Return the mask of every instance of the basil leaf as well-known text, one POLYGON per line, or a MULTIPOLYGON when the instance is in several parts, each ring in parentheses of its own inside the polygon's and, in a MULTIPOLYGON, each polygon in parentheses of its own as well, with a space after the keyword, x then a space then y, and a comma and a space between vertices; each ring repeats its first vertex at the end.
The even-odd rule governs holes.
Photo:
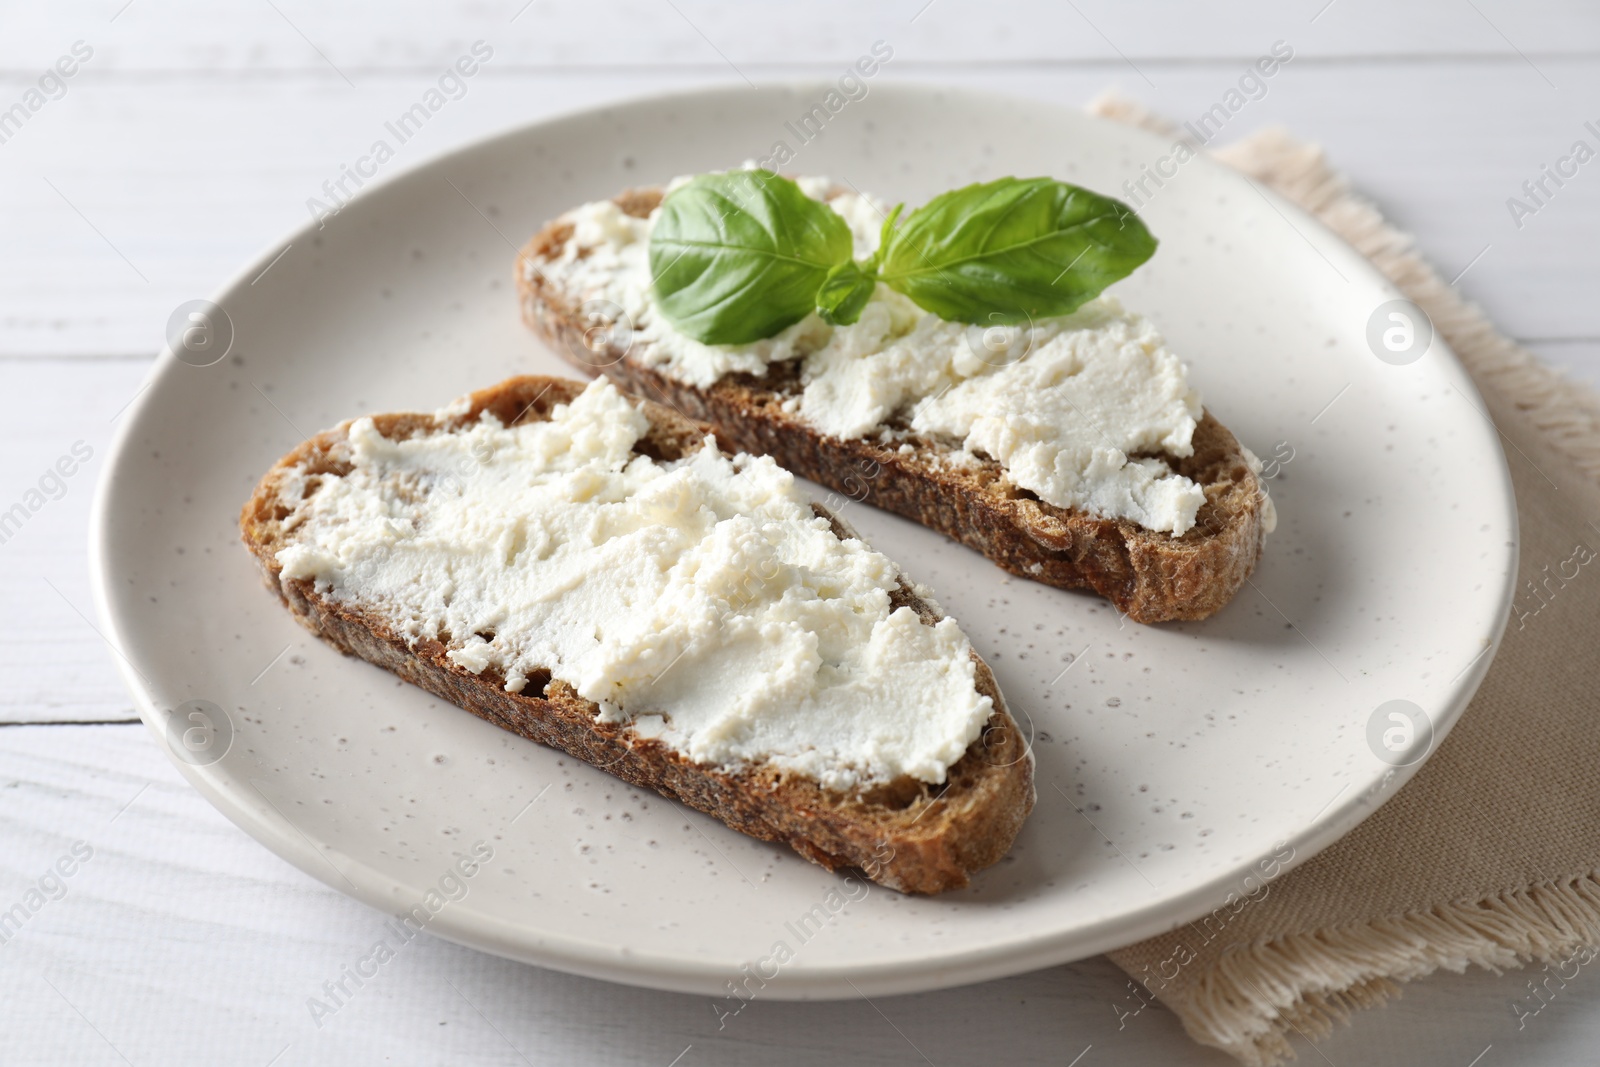
POLYGON ((650 240, 649 261, 659 310, 678 331, 707 344, 742 344, 769 337, 803 318, 815 308, 817 294, 830 270, 850 259, 854 247, 848 224, 831 208, 806 196, 795 182, 764 170, 750 170, 700 176, 669 194, 663 202, 650 240))
POLYGON ((893 235, 881 262, 881 280, 944 320, 986 324, 1018 324, 1036 318, 1070 313, 1149 259, 1158 243, 1132 211, 1119 201, 1050 178, 1004 178, 942 194, 912 213, 893 235))
POLYGON ((876 278, 853 261, 847 261, 833 268, 826 277, 815 298, 816 310, 823 320, 834 325, 850 325, 857 321, 876 288, 876 278))
POLYGON ((903 203, 898 203, 884 219, 880 232, 880 238, 878 247, 868 261, 869 267, 872 272, 876 273, 891 243, 895 225, 905 206, 903 203))

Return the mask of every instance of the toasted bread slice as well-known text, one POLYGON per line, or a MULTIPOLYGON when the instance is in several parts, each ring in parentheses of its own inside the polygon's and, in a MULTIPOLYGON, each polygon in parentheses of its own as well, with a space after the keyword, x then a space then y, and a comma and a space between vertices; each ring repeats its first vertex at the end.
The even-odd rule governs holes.
MULTIPOLYGON (((1206 495, 1193 527, 1179 537, 1150 530, 1134 522, 1051 505, 1012 482, 999 462, 982 456, 953 463, 961 443, 913 434, 900 425, 890 439, 830 437, 805 421, 794 401, 801 391, 797 360, 771 364, 763 377, 731 373, 704 389, 676 380, 601 336, 581 310, 583 297, 563 290, 544 267, 560 257, 574 231, 571 223, 557 219, 538 232, 518 254, 515 275, 522 318, 567 361, 592 373, 600 371, 626 390, 713 425, 724 449, 772 455, 785 468, 853 497, 903 515, 977 550, 1009 572, 1060 588, 1093 590, 1138 623, 1204 619, 1228 603, 1252 572, 1273 519, 1256 460, 1208 411, 1197 424, 1191 457, 1165 458, 1173 470, 1197 483, 1206 495)), ((614 200, 627 215, 643 219, 661 203, 662 188, 629 189, 614 200)))
MULTIPOLYGON (((242 537, 269 586, 304 626, 347 654, 359 656, 505 729, 555 748, 700 810, 753 837, 786 843, 807 859, 829 869, 858 868, 881 884, 907 893, 934 893, 966 885, 972 874, 1005 856, 1034 802, 1031 751, 1009 714, 989 667, 973 652, 976 689, 993 701, 993 714, 940 786, 906 777, 851 794, 828 790, 817 781, 764 764, 730 768, 696 764, 659 742, 638 736, 631 724, 598 722, 599 707, 546 671, 513 694, 493 667, 476 675, 448 659, 451 639, 406 641, 389 618, 319 593, 310 579, 285 578, 276 555, 294 536, 284 525, 293 510, 286 485, 322 475, 346 473, 351 466, 346 424, 308 439, 265 474, 241 514, 242 537)), ((469 405, 444 416, 388 414, 373 419, 379 434, 391 440, 463 428, 490 411, 506 425, 549 419, 551 410, 582 393, 583 384, 559 378, 518 377, 471 395, 469 405)), ((644 402, 651 429, 633 450, 664 462, 702 449, 708 429, 664 407, 644 402)), ((911 607, 926 626, 943 617, 903 576, 890 604, 911 607)), ((855 535, 819 508, 841 538, 855 535)))

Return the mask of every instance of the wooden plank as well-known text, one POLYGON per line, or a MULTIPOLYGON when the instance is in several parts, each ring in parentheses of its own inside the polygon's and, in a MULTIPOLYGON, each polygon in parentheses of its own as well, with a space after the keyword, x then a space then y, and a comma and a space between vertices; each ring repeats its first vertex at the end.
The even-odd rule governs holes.
MULTIPOLYGON (((167 1067, 229 1063, 296 1067, 355 1063, 545 1065, 600 1062, 654 1067, 678 1064, 924 1063, 992 1063, 999 1047, 1009 1063, 1067 1065, 1082 1053, 1081 1067, 1179 1063, 1224 1067, 1233 1060, 1191 1044, 1170 1012, 1144 1002, 1104 957, 972 987, 914 996, 808 1004, 756 999, 736 1014, 707 998, 611 985, 508 962, 421 935, 317 1025, 307 1003, 384 936, 386 918, 279 861, 227 822, 180 779, 142 726, 10 727, 0 731, 0 776, 10 800, 0 808, 0 910, 10 910, 62 856, 92 853, 47 892, 0 948, 0 1044, 8 1064, 159 1062, 167 1067)), ((1600 1038, 1600 983, 1584 970, 1518 1029, 1510 1004, 1531 999, 1529 973, 1446 975, 1412 984, 1391 1008, 1367 1012, 1317 1048, 1333 1063, 1401 1063, 1464 1067, 1492 1043, 1497 1062, 1561 1066, 1584 1062, 1600 1038)), ((511 838, 501 846, 508 867, 536 864, 511 838)), ((1296 1038, 1300 1062, 1322 1062, 1318 1053, 1296 1038)))
POLYGON ((1292 5, 1256 0, 1223 5, 1196 5, 1173 0, 1128 5, 1109 0, 994 6, 979 0, 901 0, 872 6, 848 0, 814 0, 804 5, 727 4, 712 0, 625 0, 601 4, 558 4, 545 0, 399 4, 370 0, 334 5, 292 0, 231 9, 225 29, 205 0, 126 6, 126 0, 25 5, 8 17, 9 29, 0 45, 0 66, 21 74, 42 69, 79 38, 94 48, 91 71, 308 71, 342 84, 378 70, 426 70, 450 64, 474 39, 490 41, 507 64, 527 69, 646 66, 715 69, 730 63, 751 71, 800 63, 842 66, 880 38, 892 44, 903 62, 918 64, 992 64, 1091 63, 1125 71, 1147 59, 1251 59, 1281 38, 1309 57, 1530 56, 1591 53, 1600 48, 1600 21, 1582 0, 1478 0, 1472 5, 1436 0, 1399 5, 1383 0, 1302 0, 1292 5))
POLYGON ((0 510, 11 514, 0 531, 0 660, 0 722, 72 721, 134 718, 131 701, 115 669, 111 654, 99 637, 87 570, 87 524, 92 496, 114 428, 112 421, 142 383, 149 360, 86 360, 73 363, 0 361, 0 376, 12 401, 0 429, 0 442, 8 461, 0 467, 0 510))
POLYGON ((1572 380, 1595 390, 1600 390, 1600 341, 1577 339, 1533 339, 1524 343, 1534 354, 1550 365, 1559 368, 1572 380))
MULTIPOLYGON (((85 83, 36 116, 4 149, 0 191, 11 209, 0 216, 0 246, 17 252, 0 259, 0 354, 148 353, 155 350, 172 307, 213 291, 249 259, 310 218, 304 202, 381 133, 383 120, 416 98, 423 84, 413 75, 385 75, 354 90, 303 78, 291 81, 184 78, 143 82, 133 94, 125 82, 85 83)), ((1582 99, 1600 99, 1600 64, 1573 59, 1547 62, 1569 91, 1557 96, 1518 61, 1490 63, 1445 62, 1420 66, 1292 66, 1280 73, 1267 96, 1239 113, 1229 133, 1280 121, 1326 144, 1333 157, 1452 274, 1470 266, 1461 282, 1510 332, 1527 336, 1600 339, 1600 306, 1588 297, 1595 281, 1592 248, 1600 244, 1600 173, 1592 163, 1517 229, 1505 202, 1584 135, 1582 99)), ((397 169, 500 128, 585 104, 686 87, 706 80, 698 73, 501 74, 486 69, 464 98, 441 111, 391 166, 397 169)), ((1110 80, 1104 70, 947 72, 945 81, 1071 103, 1085 101, 1110 80)), ((1237 74, 1229 64, 1163 67, 1155 92, 1132 77, 1118 81, 1177 117, 1193 117, 1228 90, 1237 74)))

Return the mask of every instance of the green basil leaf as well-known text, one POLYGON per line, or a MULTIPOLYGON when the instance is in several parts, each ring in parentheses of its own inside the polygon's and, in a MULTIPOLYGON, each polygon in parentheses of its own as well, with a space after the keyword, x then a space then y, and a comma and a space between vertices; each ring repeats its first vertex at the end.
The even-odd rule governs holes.
POLYGON ((899 203, 885 217, 880 230, 880 238, 878 247, 868 261, 868 267, 873 273, 877 273, 878 268, 887 252, 891 243, 895 225, 904 208, 904 203, 899 203))
POLYGON ((876 288, 876 278, 853 261, 847 261, 833 268, 826 277, 815 298, 817 312, 824 321, 834 325, 850 325, 857 321, 876 288))
POLYGON ((1149 259, 1158 243, 1132 211, 1119 201, 1050 178, 1004 178, 942 194, 912 213, 893 235, 881 262, 881 280, 945 320, 987 324, 1013 324, 1070 313, 1149 259))
POLYGON ((795 182, 764 170, 750 170, 698 176, 666 197, 652 231, 648 259, 661 314, 680 332, 707 344, 742 344, 770 337, 810 313, 829 270, 850 259, 854 247, 848 224, 830 207, 806 196, 795 182))

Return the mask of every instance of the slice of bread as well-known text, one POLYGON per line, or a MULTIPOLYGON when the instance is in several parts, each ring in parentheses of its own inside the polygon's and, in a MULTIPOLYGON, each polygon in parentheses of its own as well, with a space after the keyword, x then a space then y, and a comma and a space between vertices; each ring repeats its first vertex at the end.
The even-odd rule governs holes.
MULTIPOLYGON (((1007 571, 1060 588, 1093 590, 1138 623, 1207 618, 1228 603, 1252 572, 1271 524, 1270 507, 1254 457, 1208 412, 1198 421, 1189 458, 1163 457, 1176 472, 1196 482, 1206 495, 1193 527, 1179 537, 1147 529, 1134 522, 1053 506, 1012 482, 1001 465, 988 457, 950 462, 961 453, 960 442, 913 434, 892 424, 893 439, 835 437, 821 433, 801 416, 794 400, 802 389, 797 361, 772 363, 763 377, 731 373, 705 389, 686 384, 639 360, 639 351, 616 348, 583 312, 583 297, 562 290, 547 267, 560 257, 573 232, 571 223, 557 219, 544 227, 518 254, 515 275, 522 318, 567 361, 592 373, 600 371, 626 390, 713 425, 724 449, 769 454, 787 469, 848 495, 903 515, 978 550, 1007 571)), ((627 215, 643 219, 661 203, 662 188, 629 189, 614 200, 627 215)))
MULTIPOLYGON (((763 765, 720 767, 697 764, 623 723, 599 722, 599 707, 547 671, 513 694, 493 668, 476 675, 449 660, 449 639, 407 642, 391 620, 374 611, 318 593, 311 579, 284 578, 275 554, 293 540, 285 525, 299 496, 288 487, 350 470, 349 422, 306 441, 266 472, 239 518, 243 540, 261 568, 266 583, 304 626, 345 653, 359 656, 507 730, 564 751, 637 785, 651 788, 757 838, 786 843, 807 859, 828 869, 857 868, 880 884, 908 893, 934 893, 966 885, 973 873, 998 861, 1009 849, 1035 800, 1030 747, 1008 712, 990 669, 974 651, 976 688, 994 702, 991 718, 939 786, 906 777, 851 794, 826 790, 818 781, 763 765)), ((466 427, 490 411, 506 425, 548 419, 554 406, 569 402, 583 390, 582 383, 554 377, 518 377, 471 395, 469 405, 442 416, 391 413, 373 418, 379 433, 392 441, 466 427)), ((661 462, 701 449, 708 429, 662 406, 644 402, 651 430, 633 449, 661 462)), ((943 617, 903 576, 891 604, 911 607, 926 626, 943 617)), ((818 508, 841 538, 855 535, 818 508)))

